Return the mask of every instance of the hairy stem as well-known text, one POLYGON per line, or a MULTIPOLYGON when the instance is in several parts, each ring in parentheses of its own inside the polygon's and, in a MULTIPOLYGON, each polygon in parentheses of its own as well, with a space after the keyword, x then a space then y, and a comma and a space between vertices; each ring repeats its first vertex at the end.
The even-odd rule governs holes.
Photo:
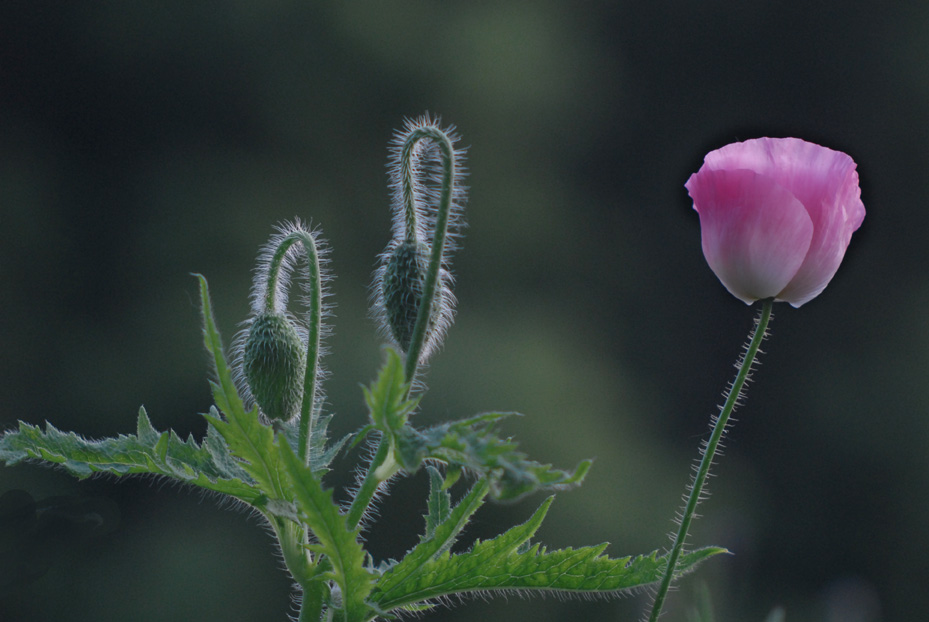
POLYGON ((266 515, 274 533, 280 545, 283 559, 287 568, 301 589, 302 596, 298 621, 319 621, 324 603, 326 587, 320 576, 319 569, 306 548, 307 536, 305 528, 300 525, 272 515, 266 515))
MULTIPOLYGON (((441 149, 443 170, 440 196, 432 241, 429 264, 423 286, 421 301, 406 357, 404 371, 408 386, 406 398, 408 398, 418 367, 426 336, 426 331, 431 315, 446 242, 455 174, 455 156, 451 140, 445 132, 434 125, 418 128, 410 133, 402 147, 400 160, 403 201, 406 217, 406 238, 414 240, 417 233, 416 197, 414 193, 416 168, 413 163, 414 146, 422 139, 430 139, 441 149)), ((369 466, 364 479, 353 500, 347 517, 350 528, 356 527, 360 522, 383 479, 379 470, 390 454, 390 447, 385 435, 381 440, 369 466)))
POLYGON ((300 609, 298 616, 298 622, 319 622, 322 614, 324 593, 326 589, 322 581, 314 581, 309 584, 302 586, 302 597, 300 609))
POLYGON ((697 507, 700 501, 704 485, 710 471, 718 446, 725 431, 729 418, 742 395, 742 391, 762 342, 766 335, 767 327, 772 316, 773 299, 765 299, 759 316, 756 320, 750 342, 738 365, 738 372, 719 415, 715 419, 711 435, 704 448, 698 469, 694 477, 672 549, 667 558, 667 567, 655 597, 648 622, 656 622, 659 616, 687 537, 697 507))
POLYGON ((300 241, 307 259, 307 276, 309 283, 307 322, 308 331, 306 365, 304 377, 304 386, 299 423, 299 456, 305 465, 309 463, 309 452, 311 423, 315 415, 315 402, 322 318, 322 287, 317 248, 313 235, 306 231, 299 230, 289 233, 279 244, 268 266, 267 288, 265 294, 265 309, 269 312, 276 312, 278 280, 283 259, 292 245, 300 241))
POLYGON ((385 462, 391 450, 389 441, 383 436, 369 466, 364 479, 353 499, 346 518, 349 528, 353 529, 358 526, 377 490, 382 481, 377 475, 378 468, 385 462))
POLYGON ((455 161, 454 150, 450 139, 440 128, 433 126, 426 126, 415 130, 408 136, 402 148, 400 160, 403 198, 407 226, 406 237, 416 236, 416 198, 414 192, 414 178, 416 171, 412 161, 414 147, 420 139, 428 138, 437 144, 442 154, 443 173, 440 198, 432 241, 430 260, 423 286, 421 301, 406 357, 405 374, 408 382, 412 382, 417 370, 426 335, 426 331, 431 314, 446 240, 455 171, 455 161))

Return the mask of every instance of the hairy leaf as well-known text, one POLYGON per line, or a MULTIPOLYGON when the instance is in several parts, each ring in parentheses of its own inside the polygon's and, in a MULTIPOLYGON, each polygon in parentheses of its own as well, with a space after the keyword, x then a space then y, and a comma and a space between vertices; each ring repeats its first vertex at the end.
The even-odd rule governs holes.
POLYGON ((447 480, 452 481, 464 469, 490 481, 490 495, 499 500, 512 500, 537 490, 566 488, 581 483, 591 465, 591 461, 583 461, 572 473, 530 460, 511 439, 498 437, 494 426, 499 420, 517 413, 488 413, 426 429, 418 429, 409 424, 408 417, 418 405, 418 399, 405 399, 408 389, 399 356, 395 351, 387 349, 387 360, 376 381, 364 391, 373 426, 364 430, 377 429, 386 435, 395 461, 407 472, 416 472, 426 460, 440 461, 448 466, 447 480))
MULTIPOLYGON (((549 552, 537 544, 530 547, 526 545, 541 523, 553 498, 549 498, 525 524, 513 528, 492 540, 476 543, 469 552, 457 554, 443 553, 425 560, 415 555, 417 548, 405 559, 386 571, 371 595, 371 601, 384 612, 455 594, 521 590, 544 592, 557 592, 566 595, 612 594, 634 589, 660 581, 667 561, 656 552, 649 555, 615 559, 602 555, 607 545, 559 550, 549 552)), ((683 574, 708 557, 726 550, 708 547, 683 556, 680 561, 678 574, 683 574)))
POLYGON ((359 540, 357 530, 350 529, 345 519, 334 502, 331 490, 325 490, 309 468, 303 465, 288 443, 284 442, 275 446, 282 458, 282 462, 287 474, 287 487, 293 493, 299 519, 310 528, 318 543, 309 545, 310 550, 326 557, 331 565, 331 578, 340 586, 343 602, 342 608, 346 622, 352 622, 370 619, 370 608, 365 601, 373 586, 373 576, 364 566, 365 552, 359 540))
POLYGON ((364 394, 374 426, 384 432, 388 433, 399 430, 405 425, 410 414, 414 411, 418 404, 420 398, 408 399, 409 385, 406 380, 401 359, 395 350, 386 348, 387 359, 377 378, 370 388, 363 387, 364 394))
POLYGON ((265 494, 274 499, 286 499, 281 479, 282 468, 279 462, 279 453, 272 448, 274 436, 272 428, 259 420, 257 408, 247 412, 230 411, 225 418, 218 418, 212 415, 204 415, 228 445, 232 453, 239 459, 243 469, 250 475, 265 494))
POLYGON ((584 461, 572 473, 530 460, 511 439, 498 437, 494 428, 494 423, 514 413, 488 413, 468 419, 444 424, 422 430, 407 426, 398 431, 395 437, 396 451, 401 465, 408 470, 415 470, 426 459, 440 460, 454 469, 465 469, 487 478, 491 483, 490 494, 498 500, 512 500, 540 489, 558 489, 578 484, 582 481, 591 465, 591 461, 584 461))
POLYGON ((439 471, 435 467, 427 466, 427 470, 430 480, 430 492, 427 501, 426 527, 424 539, 427 540, 434 538, 436 528, 447 520, 451 512, 451 498, 444 485, 444 479, 439 471))
POLYGON ((18 430, 8 432, 0 438, 0 459, 11 465, 26 459, 37 459, 58 464, 77 477, 85 478, 96 473, 107 473, 119 476, 146 473, 166 476, 179 481, 214 491, 228 494, 253 505, 261 505, 264 495, 247 474, 228 457, 228 450, 217 435, 208 433, 207 438, 201 446, 191 437, 184 441, 172 431, 156 432, 143 408, 139 411, 136 435, 121 435, 101 440, 87 440, 72 432, 62 432, 47 422, 44 431, 37 427, 21 422, 18 430))
MULTIPOLYGON (((322 478, 328 471, 331 463, 352 436, 349 434, 327 445, 328 437, 328 425, 332 418, 332 414, 319 414, 311 419, 309 435, 308 461, 310 466, 317 477, 322 478)), ((295 418, 286 422, 275 422, 276 429, 284 434, 284 436, 296 453, 298 453, 299 439, 299 419, 295 418)))
POLYGON ((211 383, 215 400, 224 417, 217 417, 215 412, 205 416, 208 421, 222 436, 234 455, 241 460, 242 467, 271 499, 285 499, 281 478, 280 453, 273 448, 274 433, 271 427, 260 420, 257 405, 247 412, 235 386, 223 352, 222 342, 213 316, 207 281, 202 275, 197 275, 200 282, 201 305, 204 324, 204 344, 212 357, 217 380, 211 383))
POLYGON ((221 338, 214 319, 207 281, 202 275, 195 274, 199 281, 201 304, 201 309, 204 325, 203 329, 204 339, 204 344, 212 358, 216 375, 216 381, 211 383, 215 400, 220 410, 227 415, 231 412, 245 412, 245 407, 235 387, 230 370, 224 355, 221 338))
MULTIPOLYGON (((419 576, 432 561, 452 547, 457 537, 475 512, 483 503, 488 491, 486 479, 478 482, 441 523, 436 525, 430 535, 429 527, 431 516, 427 516, 427 533, 415 547, 399 562, 391 566, 378 581, 372 601, 382 607, 383 603, 379 599, 377 594, 403 594, 405 585, 415 585, 419 576)), ((421 599, 416 599, 397 605, 391 605, 387 608, 397 606, 406 607, 421 599)))

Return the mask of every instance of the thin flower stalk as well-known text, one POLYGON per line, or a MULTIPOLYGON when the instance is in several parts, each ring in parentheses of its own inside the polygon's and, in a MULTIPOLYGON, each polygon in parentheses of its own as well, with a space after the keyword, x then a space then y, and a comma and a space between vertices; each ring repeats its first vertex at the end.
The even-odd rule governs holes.
POLYGON ((702 457, 692 483, 680 521, 678 530, 671 550, 667 557, 667 567, 656 594, 648 621, 653 622, 657 621, 675 573, 677 563, 683 551, 691 524, 702 496, 704 486, 721 440, 726 430, 731 414, 744 396, 744 389, 762 342, 767 335, 767 328, 772 316, 773 299, 764 299, 760 314, 756 320, 751 339, 743 355, 737 364, 738 372, 736 377, 728 391, 726 399, 719 414, 715 419, 710 437, 702 449, 702 457))

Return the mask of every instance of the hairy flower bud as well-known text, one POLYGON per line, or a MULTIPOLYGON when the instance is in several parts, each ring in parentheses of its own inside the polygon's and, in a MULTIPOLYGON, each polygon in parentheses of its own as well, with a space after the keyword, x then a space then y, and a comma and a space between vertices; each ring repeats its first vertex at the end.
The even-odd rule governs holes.
MULTIPOLYGON (((422 293, 426 272, 428 259, 423 245, 417 242, 401 242, 390 254, 387 260, 382 285, 382 292, 387 323, 392 335, 403 351, 408 350, 413 333, 422 299, 422 293)), ((427 327, 427 334, 432 331, 440 304, 433 304, 429 327, 427 327)))
POLYGON ((243 353, 243 370, 253 396, 264 414, 272 419, 289 420, 299 412, 303 395, 303 386, 306 363, 305 347, 292 323, 281 313, 263 313, 255 317, 250 326, 243 353))
POLYGON ((441 128, 438 120, 426 115, 418 119, 407 121, 404 128, 394 136, 389 164, 393 219, 392 238, 380 260, 372 290, 373 313, 383 334, 406 354, 407 375, 411 380, 441 344, 454 318, 455 297, 452 292, 453 278, 450 271, 450 259, 462 227, 462 213, 466 196, 464 184, 464 151, 455 147, 458 138, 453 127, 441 128), (416 324, 423 305, 429 310, 426 325, 417 329, 416 324))

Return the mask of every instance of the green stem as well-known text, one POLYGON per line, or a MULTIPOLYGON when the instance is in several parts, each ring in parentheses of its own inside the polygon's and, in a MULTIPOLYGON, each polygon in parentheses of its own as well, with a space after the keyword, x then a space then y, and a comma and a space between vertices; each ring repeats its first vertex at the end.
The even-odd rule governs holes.
MULTIPOLYGON (((315 414, 315 403, 322 320, 322 286, 317 246, 312 234, 303 230, 296 230, 287 234, 278 245, 268 265, 267 281, 264 302, 265 312, 277 313, 277 295, 281 266, 288 250, 296 243, 301 243, 306 257, 309 286, 307 317, 307 350, 303 392, 298 431, 298 450, 301 461, 308 465, 310 460, 309 449, 311 424, 315 414)), ((301 588, 302 598, 298 621, 303 622, 319 622, 322 612, 326 588, 322 581, 311 572, 315 565, 305 548, 308 530, 303 526, 271 517, 270 522, 280 543, 285 563, 301 588)))
POLYGON ((304 386, 299 424, 299 456, 305 465, 309 463, 309 451, 311 423, 315 415, 315 403, 322 320, 322 289, 317 246, 311 233, 301 230, 291 232, 280 242, 268 266, 268 276, 264 302, 266 311, 277 312, 276 305, 279 274, 283 259, 292 245, 298 242, 302 244, 307 261, 307 277, 309 281, 309 293, 307 317, 308 338, 307 343, 306 369, 304 376, 304 386))
POLYGON ((443 131, 434 126, 426 126, 415 130, 408 136, 402 148, 400 161, 403 198, 407 227, 406 236, 408 240, 416 235, 416 198, 414 192, 414 178, 416 171, 412 163, 413 148, 420 139, 428 138, 438 145, 442 153, 443 176, 429 264, 423 286, 421 301, 406 357, 405 370, 406 380, 411 383, 414 378, 425 341, 427 328, 431 315, 447 234, 447 227, 450 213, 455 167, 454 150, 450 139, 443 131))
POLYGON ((412 152, 417 140, 411 140, 412 135, 403 143, 400 161, 400 168, 401 190, 405 224, 404 238, 406 242, 414 243, 418 240, 419 228, 418 214, 416 207, 415 178, 417 172, 412 163, 412 152))
POLYGON ((387 441, 386 436, 382 436, 381 440, 369 466, 366 475, 353 500, 346 518, 349 529, 355 529, 359 524, 362 518, 382 481, 376 475, 377 470, 386 460, 391 449, 389 441, 387 441))
MULTIPOLYGON (((417 233, 416 199, 414 190, 416 170, 412 163, 413 150, 417 142, 423 139, 430 139, 438 145, 442 153, 443 173, 440 196, 432 241, 430 260, 423 286, 421 301, 406 357, 404 371, 408 386, 406 397, 408 399, 426 338, 426 330, 431 316, 445 245, 450 214, 455 173, 455 156, 451 140, 445 132, 434 126, 425 126, 412 131, 402 146, 400 162, 401 170, 401 183, 405 213, 406 230, 405 235, 408 240, 415 240, 417 233)), ((390 455, 390 445, 386 434, 381 440, 360 487, 352 502, 347 518, 350 529, 357 527, 382 481, 378 471, 390 455)))
POLYGON ((754 327, 750 343, 738 366, 739 371, 729 391, 723 407, 715 422, 710 438, 706 445, 696 474, 693 481, 672 550, 667 557, 667 567, 655 597, 648 622, 656 622, 661 612, 662 607, 674 575, 677 563, 683 549, 697 507, 701 498, 703 487, 710 471, 718 446, 726 428, 730 416, 742 395, 742 391, 762 342, 766 335, 766 330, 772 315, 773 299, 766 299, 754 327))
POLYGON ((323 606, 323 600, 326 589, 322 581, 314 581, 309 584, 302 586, 302 598, 300 610, 298 616, 298 622, 320 622, 323 606))
POLYGON ((298 621, 318 622, 323 609, 326 587, 317 567, 306 548, 307 540, 306 530, 303 526, 266 513, 268 521, 278 540, 285 564, 294 579, 300 587, 302 592, 302 598, 298 621))

